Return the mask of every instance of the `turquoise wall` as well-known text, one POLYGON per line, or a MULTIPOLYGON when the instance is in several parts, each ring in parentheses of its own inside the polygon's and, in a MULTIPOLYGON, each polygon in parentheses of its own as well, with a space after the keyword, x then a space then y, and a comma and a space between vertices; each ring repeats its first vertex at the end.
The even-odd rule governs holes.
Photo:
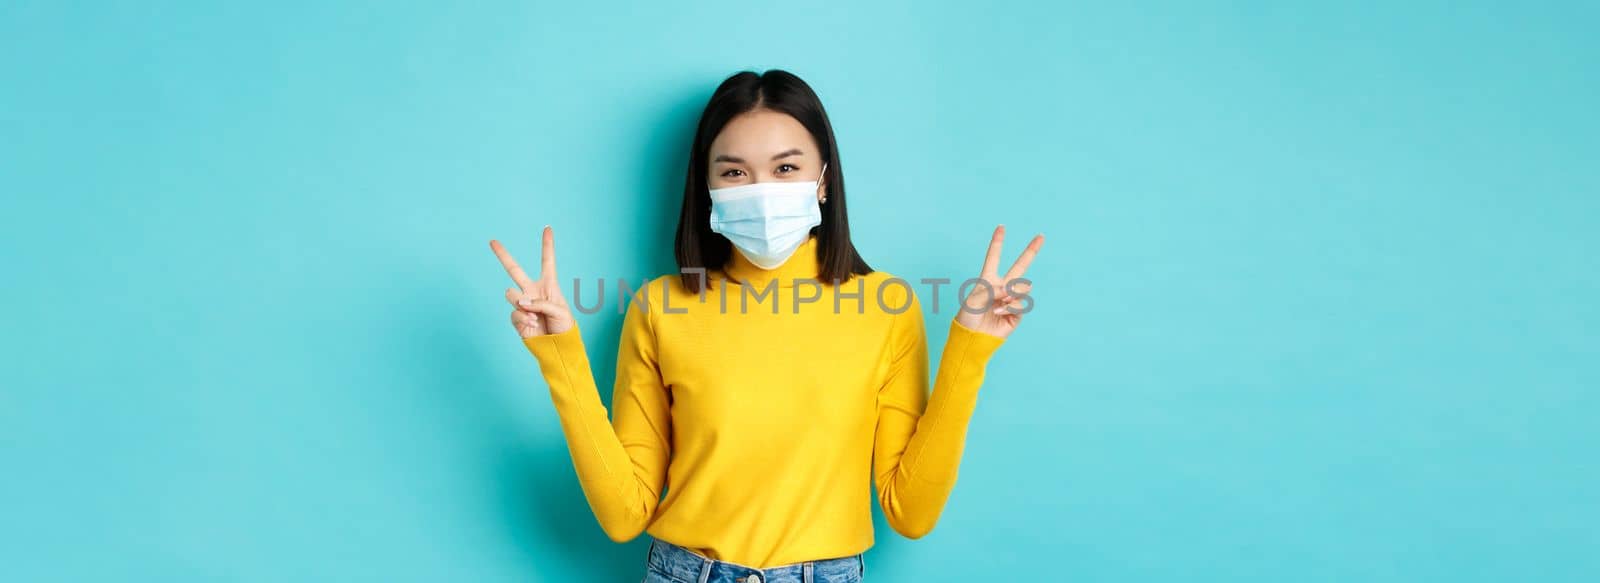
MULTIPOLYGON (((714 85, 740 68, 789 68, 815 85, 837 124, 859 246, 874 266, 908 277, 967 277, 979 267, 989 228, 1003 221, 1016 237, 1041 231, 1050 238, 1034 267, 1036 310, 996 357, 974 421, 960 480, 938 529, 920 541, 900 539, 881 520, 868 571, 878 581, 1593 581, 1600 577, 1600 430, 1600 267, 1600 45, 1596 4, 1448 2, 1293 4, 755 3, 193 3, 8 1, 0 5, 0 228, 5 316, 0 387, 0 581, 635 581, 646 543, 609 543, 585 506, 537 368, 506 322, 505 277, 485 243, 497 236, 531 259, 542 224, 556 226, 564 277, 642 278, 671 271, 670 235, 691 127, 714 85)), ((619 317, 612 310, 579 319, 604 383, 610 382, 619 317)))

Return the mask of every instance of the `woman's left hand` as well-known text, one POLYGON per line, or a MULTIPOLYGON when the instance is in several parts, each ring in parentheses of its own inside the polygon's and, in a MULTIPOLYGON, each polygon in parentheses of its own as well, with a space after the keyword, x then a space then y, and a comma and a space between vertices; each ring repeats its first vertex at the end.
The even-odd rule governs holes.
POLYGON ((975 285, 963 302, 963 306, 955 318, 958 323, 967 328, 1004 339, 1017 328, 1024 313, 1031 310, 1033 301, 1028 294, 1031 289, 1031 281, 1022 277, 1043 243, 1043 235, 1036 235, 1012 266, 1002 275, 998 273, 1004 230, 1004 225, 997 227, 993 234, 979 278, 988 285, 975 285))

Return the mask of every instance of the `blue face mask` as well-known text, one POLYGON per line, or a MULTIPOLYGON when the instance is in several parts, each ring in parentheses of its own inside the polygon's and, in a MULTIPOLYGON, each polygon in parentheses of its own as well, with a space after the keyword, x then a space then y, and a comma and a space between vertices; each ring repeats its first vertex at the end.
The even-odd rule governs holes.
POLYGON ((712 205, 710 223, 712 231, 723 235, 753 264, 763 269, 773 269, 782 265, 808 237, 810 229, 821 224, 820 206, 817 197, 818 181, 795 182, 761 182, 726 188, 709 190, 712 205))

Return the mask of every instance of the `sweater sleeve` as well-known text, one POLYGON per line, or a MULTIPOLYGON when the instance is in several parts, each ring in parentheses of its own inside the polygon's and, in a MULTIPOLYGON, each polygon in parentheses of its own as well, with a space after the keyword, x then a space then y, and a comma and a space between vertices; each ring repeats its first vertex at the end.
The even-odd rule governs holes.
POLYGON ((928 353, 920 304, 913 297, 908 310, 896 316, 891 338, 889 373, 879 392, 873 467, 878 499, 892 528, 908 538, 919 538, 932 530, 955 483, 969 423, 990 356, 1002 343, 1004 339, 972 330, 952 320, 931 396, 927 395, 928 353))
POLYGON ((625 542, 638 536, 647 526, 659 502, 670 454, 670 413, 668 395, 660 375, 651 316, 642 302, 634 302, 624 317, 618 355, 610 421, 599 395, 579 332, 576 327, 559 334, 537 336, 524 339, 525 345, 537 360, 548 387, 583 491, 603 531, 615 542, 625 542))

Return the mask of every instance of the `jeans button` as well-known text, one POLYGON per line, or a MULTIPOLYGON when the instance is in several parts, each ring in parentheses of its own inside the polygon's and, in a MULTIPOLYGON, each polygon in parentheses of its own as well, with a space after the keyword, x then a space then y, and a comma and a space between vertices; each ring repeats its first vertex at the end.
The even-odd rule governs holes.
POLYGON ((761 579, 757 574, 750 574, 745 580, 746 583, 760 583, 761 579))

